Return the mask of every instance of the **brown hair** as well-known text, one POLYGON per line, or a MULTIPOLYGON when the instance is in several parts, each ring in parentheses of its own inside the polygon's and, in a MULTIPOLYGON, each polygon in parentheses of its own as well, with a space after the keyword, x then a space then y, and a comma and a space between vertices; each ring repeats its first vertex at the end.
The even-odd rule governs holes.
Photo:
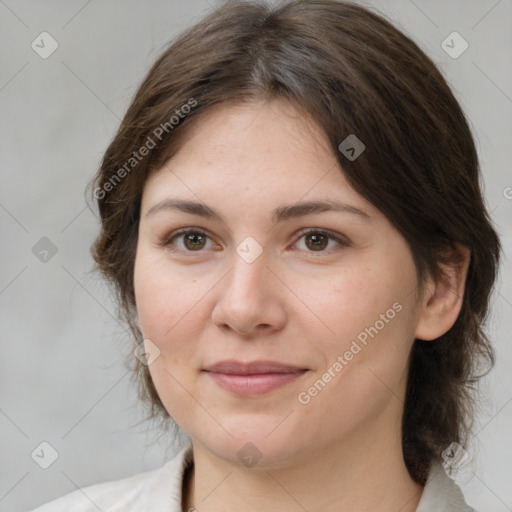
MULTIPOLYGON (((442 279, 442 264, 456 263, 446 250, 458 243, 470 248, 471 256, 461 312, 452 328, 432 343, 415 339, 411 354, 402 428, 404 460, 413 479, 424 484, 431 463, 452 441, 467 445, 479 372, 494 365, 494 352, 482 328, 488 313, 489 297, 496 277, 501 247, 484 204, 480 188, 480 170, 474 142, 464 114, 441 73, 416 44, 379 15, 353 3, 331 0, 294 0, 272 6, 258 1, 228 1, 179 36, 156 61, 139 87, 92 183, 101 218, 101 231, 91 250, 100 272, 115 286, 121 313, 139 344, 143 339, 137 326, 133 276, 141 198, 145 180, 174 154, 201 114, 215 105, 279 98, 288 100, 322 127, 350 185, 380 210, 403 235, 411 248, 421 285, 427 275, 442 279), (367 147, 355 161, 344 157, 337 146, 350 134, 355 134, 367 147)), ((132 358, 142 397, 150 407, 150 418, 170 418, 156 392, 147 367, 132 358)))

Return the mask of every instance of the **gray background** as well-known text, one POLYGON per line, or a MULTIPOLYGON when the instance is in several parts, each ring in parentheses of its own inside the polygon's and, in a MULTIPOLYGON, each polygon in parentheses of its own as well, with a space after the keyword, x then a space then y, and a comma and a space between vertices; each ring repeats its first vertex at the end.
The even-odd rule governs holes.
MULTIPOLYGON (((214 0, 90 1, 24 1, 0 0, 1 61, 0 66, 1 187, 0 192, 0 319, 2 330, 0 369, 0 511, 22 511, 89 484, 120 478, 160 466, 177 451, 168 435, 158 439, 156 430, 146 425, 123 359, 130 346, 122 327, 114 320, 114 305, 108 291, 97 276, 89 274, 92 262, 88 249, 98 229, 97 217, 85 204, 84 192, 140 80, 167 41, 217 5, 214 0), (58 459, 45 471, 35 463, 30 454, 45 440, 58 451, 58 459), (30 46, 42 31, 48 31, 60 46, 51 56, 44 60, 30 46), (44 236, 51 240, 58 251, 44 263, 31 250, 44 236)), ((486 199, 508 256, 512 250, 512 126, 512 0, 431 1, 413 0, 373 1, 364 3, 384 13, 430 55, 444 73, 471 121, 481 158, 486 199), (440 43, 455 30, 469 43, 469 48, 456 60, 446 53, 440 43)), ((509 259, 505 259, 492 305, 489 331, 497 349, 498 365, 485 381, 484 396, 470 453, 471 464, 457 476, 469 503, 483 512, 512 511, 512 376, 512 347, 509 334, 512 328, 512 273, 509 259)))

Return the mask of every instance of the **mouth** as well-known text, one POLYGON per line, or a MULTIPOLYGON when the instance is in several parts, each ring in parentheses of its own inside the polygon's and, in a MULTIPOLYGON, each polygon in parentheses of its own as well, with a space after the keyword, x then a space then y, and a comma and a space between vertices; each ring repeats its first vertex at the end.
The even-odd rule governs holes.
POLYGON ((255 361, 246 363, 230 360, 218 363, 203 370, 219 387, 233 394, 241 396, 252 396, 264 394, 279 388, 298 379, 310 370, 293 365, 272 361, 255 361))

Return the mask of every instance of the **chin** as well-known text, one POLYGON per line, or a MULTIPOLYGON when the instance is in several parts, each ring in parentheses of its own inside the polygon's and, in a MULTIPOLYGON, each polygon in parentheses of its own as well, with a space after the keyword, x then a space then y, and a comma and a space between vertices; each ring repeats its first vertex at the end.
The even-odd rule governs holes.
POLYGON ((270 469, 292 464, 301 446, 308 446, 284 428, 278 436, 277 432, 281 427, 272 432, 280 421, 273 422, 273 427, 269 428, 268 422, 263 426, 257 422, 248 429, 246 424, 244 429, 236 430, 227 429, 233 437, 227 434, 217 439, 198 440, 204 447, 216 457, 241 468, 270 469), (294 444, 290 443, 290 439, 295 439, 294 444))

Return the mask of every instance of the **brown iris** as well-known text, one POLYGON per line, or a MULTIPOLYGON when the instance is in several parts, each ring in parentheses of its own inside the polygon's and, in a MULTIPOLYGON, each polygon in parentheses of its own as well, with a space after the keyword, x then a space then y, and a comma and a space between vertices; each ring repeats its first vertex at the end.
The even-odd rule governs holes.
POLYGON ((307 235, 306 236, 306 245, 314 250, 323 249, 327 246, 328 242, 328 236, 324 234, 309 234, 307 235), (308 240, 311 240, 313 245, 311 246, 308 244, 308 240))
POLYGON ((190 233, 185 234, 185 246, 189 249, 195 250, 196 249, 200 249, 204 247, 205 239, 204 235, 200 233, 194 232, 190 233))

